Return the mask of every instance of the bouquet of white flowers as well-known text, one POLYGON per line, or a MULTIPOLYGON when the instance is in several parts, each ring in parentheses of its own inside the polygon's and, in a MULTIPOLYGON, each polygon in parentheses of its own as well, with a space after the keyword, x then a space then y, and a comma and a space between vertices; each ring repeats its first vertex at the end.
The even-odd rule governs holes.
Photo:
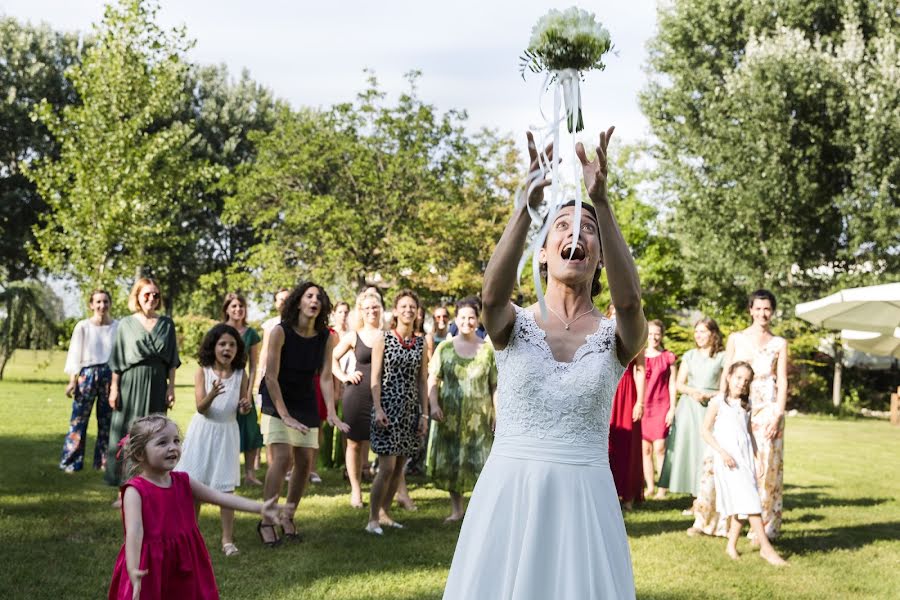
MULTIPOLYGON (((580 83, 585 71, 606 69, 602 58, 612 47, 609 33, 590 12, 573 7, 563 11, 552 9, 539 20, 533 28, 529 45, 520 60, 523 79, 527 71, 545 74, 542 92, 552 86, 554 93, 553 113, 549 119, 541 108, 546 124, 536 128, 541 138, 537 146, 539 168, 530 174, 516 202, 527 203, 527 197, 532 188, 540 183, 547 171, 551 174, 550 197, 547 203, 548 214, 555 214, 566 200, 565 185, 557 158, 561 157, 560 126, 565 121, 570 135, 584 129, 581 105, 580 83), (550 141, 556 154, 552 161, 543 150, 550 141)), ((532 242, 532 264, 535 289, 542 316, 546 317, 546 312, 538 259, 539 252, 547 236, 552 219, 544 219, 535 207, 528 205, 529 214, 538 231, 532 242)), ((581 165, 575 156, 575 136, 571 135, 572 154, 569 158, 572 169, 570 185, 575 202, 573 230, 575 236, 570 257, 574 254, 580 229, 582 198, 581 165)), ((520 261, 517 272, 520 277, 526 261, 527 254, 520 261)))
POLYGON ((570 98, 566 95, 568 132, 581 131, 584 127, 580 106, 580 94, 577 90, 578 80, 585 71, 606 69, 601 57, 612 48, 609 32, 595 19, 594 14, 575 7, 562 11, 552 9, 538 21, 533 28, 529 45, 520 59, 520 65, 523 78, 528 70, 535 73, 547 72, 552 81, 574 78, 577 98, 570 98), (573 99, 578 106, 569 104, 573 99))

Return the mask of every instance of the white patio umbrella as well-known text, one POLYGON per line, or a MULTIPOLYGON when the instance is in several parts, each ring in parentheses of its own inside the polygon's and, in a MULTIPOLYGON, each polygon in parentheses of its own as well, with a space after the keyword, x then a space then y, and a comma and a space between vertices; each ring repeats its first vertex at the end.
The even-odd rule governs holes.
POLYGON ((814 301, 798 304, 795 309, 795 313, 798 317, 825 328, 878 332, 891 336, 900 324, 900 282, 880 285, 847 289, 814 301))
MULTIPOLYGON (((824 328, 854 331, 849 340, 849 345, 868 352, 861 347, 853 346, 854 341, 873 348, 890 347, 891 340, 900 329, 900 282, 880 285, 846 289, 818 300, 799 304, 795 308, 795 313, 798 317, 824 328)), ((833 405, 839 406, 841 399, 841 342, 836 342, 835 347, 835 368, 833 388, 833 405)), ((896 343, 891 352, 897 351, 896 343)))
POLYGON ((896 358, 900 358, 900 326, 890 335, 872 331, 842 330, 841 337, 847 346, 856 350, 879 356, 888 356, 896 358))

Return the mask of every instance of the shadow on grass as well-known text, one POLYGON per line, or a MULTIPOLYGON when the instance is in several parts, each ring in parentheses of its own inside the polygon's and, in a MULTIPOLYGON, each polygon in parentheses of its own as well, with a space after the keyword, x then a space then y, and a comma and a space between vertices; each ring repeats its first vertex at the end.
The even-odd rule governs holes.
POLYGON ((897 541, 900 528, 900 521, 890 521, 824 529, 798 531, 788 537, 778 540, 778 548, 788 551, 792 554, 799 555, 836 550, 851 550, 858 549, 879 541, 897 541))

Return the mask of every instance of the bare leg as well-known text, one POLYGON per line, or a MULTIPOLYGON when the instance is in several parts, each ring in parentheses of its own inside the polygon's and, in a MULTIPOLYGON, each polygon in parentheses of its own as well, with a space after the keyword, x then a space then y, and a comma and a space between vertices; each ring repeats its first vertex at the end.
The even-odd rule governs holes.
POLYGON ((787 563, 777 552, 771 544, 765 532, 760 515, 750 515, 749 518, 751 529, 754 533, 759 543, 760 551, 760 556, 773 565, 778 566, 786 565, 787 563))
POLYGON ((361 486, 361 479, 364 443, 348 439, 345 454, 346 467, 351 488, 351 496, 350 503, 353 508, 363 508, 361 486))
POLYGON ((653 447, 652 443, 646 440, 642 440, 642 453, 643 471, 648 497, 654 493, 655 489, 655 480, 653 462, 653 455, 652 453, 653 447))
POLYGON ((395 456, 378 456, 378 470, 373 482, 370 494, 370 504, 369 527, 378 527, 380 517, 386 497, 390 499, 388 493, 390 486, 399 457, 395 456))
POLYGON ((224 507, 220 507, 220 515, 222 527, 222 544, 223 548, 229 544, 233 544, 234 540, 234 517, 235 513, 234 509, 224 507))
POLYGON ((737 517, 737 515, 733 515, 727 537, 726 554, 734 560, 738 560, 740 556, 736 548, 738 539, 742 528, 742 522, 737 517))
POLYGON ((451 514, 445 520, 445 522, 452 522, 462 520, 464 513, 463 496, 455 491, 450 491, 451 509, 451 514))
POLYGON ((244 452, 245 464, 245 482, 255 485, 261 485, 262 483, 256 476, 255 466, 258 454, 258 449, 249 449, 244 452))
MULTIPOLYGON (((653 453, 655 457, 655 476, 658 478, 661 473, 666 451, 666 440, 653 440, 653 453)), ((660 499, 664 498, 666 494, 666 488, 659 487, 656 492, 655 498, 660 499)))
MULTIPOLYGON (((267 445, 267 452, 269 460, 269 466, 266 475, 263 490, 263 500, 279 497, 282 489, 285 474, 290 465, 291 449, 289 445, 280 443, 267 445)), ((275 542, 277 538, 272 527, 263 527, 260 531, 269 533, 262 533, 265 542, 275 542)), ((262 525, 274 525, 273 521, 262 516, 262 525)))
POLYGON ((293 523, 294 514, 306 488, 313 463, 315 449, 311 448, 292 447, 293 463, 286 500, 285 517, 283 524, 286 535, 291 535, 296 533, 293 523))
POLYGON ((400 471, 399 476, 398 485, 396 489, 397 500, 398 504, 406 510, 414 511, 418 508, 410 497, 406 481, 406 467, 410 460, 410 459, 401 457, 399 464, 400 471))
POLYGON ((393 499, 403 480, 403 466, 407 460, 403 457, 397 457, 394 466, 393 472, 388 482, 388 487, 385 493, 380 512, 379 513, 379 522, 384 525, 391 525, 396 526, 396 522, 390 514, 390 510, 393 499))
MULTIPOLYGON (((315 448, 313 452, 312 460, 310 470, 310 481, 314 483, 320 483, 321 479, 316 470, 318 462, 319 452, 319 448, 315 448)), ((320 448, 322 446, 324 437, 324 428, 320 426, 318 429, 318 442, 320 448)))

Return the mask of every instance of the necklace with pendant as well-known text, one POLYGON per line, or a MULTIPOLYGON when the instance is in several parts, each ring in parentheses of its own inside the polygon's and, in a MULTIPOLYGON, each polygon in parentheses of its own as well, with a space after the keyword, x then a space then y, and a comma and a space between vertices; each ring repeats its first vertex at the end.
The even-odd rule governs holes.
POLYGON ((583 312, 578 315, 573 319, 571 321, 567 322, 554 310, 547 305, 547 309, 551 311, 564 325, 566 331, 570 330, 570 326, 582 317, 594 311, 593 305, 588 311, 583 312))

